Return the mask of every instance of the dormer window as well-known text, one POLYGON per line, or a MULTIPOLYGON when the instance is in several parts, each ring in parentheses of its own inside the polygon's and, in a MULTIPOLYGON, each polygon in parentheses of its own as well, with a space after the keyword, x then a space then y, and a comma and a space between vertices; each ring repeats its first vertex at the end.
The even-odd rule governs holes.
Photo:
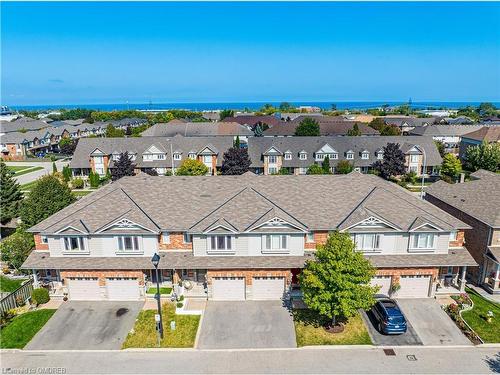
POLYGON ((368 160, 369 158, 369 152, 362 152, 361 157, 363 160, 368 160))
POLYGON ((350 151, 349 150, 346 154, 346 159, 351 160, 355 159, 354 158, 354 152, 350 151))
POLYGON ((78 236, 73 236, 69 237, 63 237, 62 239, 64 246, 65 251, 84 251, 86 250, 85 241, 84 237, 78 236))
POLYGON ((318 154, 316 154, 316 160, 320 161, 323 160, 324 160, 325 156, 324 154, 320 153, 318 154))
POLYGON ((307 160, 307 153, 305 152, 300 152, 299 157, 300 160, 307 160))
POLYGON ((173 159, 176 160, 181 160, 181 153, 177 152, 176 151, 173 155, 173 159))
POLYGON ((379 160, 383 160, 384 155, 382 151, 379 151, 377 154, 377 159, 379 160))
POLYGON ((292 153, 290 152, 286 152, 284 155, 284 159, 287 160, 292 160, 292 153))
POLYGON ((195 160, 196 158, 196 153, 189 153, 188 155, 189 159, 195 160))

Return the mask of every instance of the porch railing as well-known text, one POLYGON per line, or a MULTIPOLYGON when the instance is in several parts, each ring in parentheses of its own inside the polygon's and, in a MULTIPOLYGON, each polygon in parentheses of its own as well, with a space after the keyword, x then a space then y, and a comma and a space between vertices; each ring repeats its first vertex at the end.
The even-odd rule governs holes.
POLYGON ((15 308, 19 306, 18 302, 19 300, 25 302, 31 298, 33 290, 33 279, 31 278, 24 283, 18 288, 9 294, 5 297, 1 299, 0 304, 0 313, 3 313, 7 311, 15 308))

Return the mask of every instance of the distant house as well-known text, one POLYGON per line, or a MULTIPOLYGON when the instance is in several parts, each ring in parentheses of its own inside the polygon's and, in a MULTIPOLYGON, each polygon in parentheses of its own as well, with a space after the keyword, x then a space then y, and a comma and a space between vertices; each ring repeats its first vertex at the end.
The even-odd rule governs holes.
POLYGON ((363 135, 379 135, 378 131, 364 124, 346 120, 342 117, 326 116, 311 116, 302 114, 291 121, 284 122, 276 126, 274 126, 264 131, 264 137, 283 137, 294 136, 297 127, 305 118, 311 118, 318 122, 320 129, 320 136, 343 136, 347 135, 349 131, 353 129, 355 123, 357 124, 362 136, 363 135))
POLYGON ((475 147, 479 145, 483 142, 492 143, 500 143, 500 126, 493 126, 491 127, 483 127, 478 130, 465 134, 462 137, 459 149, 459 155, 461 160, 465 161, 467 149, 470 147, 475 147))
POLYGON ((434 140, 442 142, 444 144, 446 153, 452 153, 458 156, 459 152, 459 146, 463 135, 482 128, 482 125, 428 125, 430 126, 417 127, 409 131, 409 135, 432 136, 434 140))
POLYGON ((430 118, 419 118, 407 116, 394 117, 392 116, 388 116, 386 117, 382 117, 383 121, 388 125, 396 126, 400 129, 402 134, 408 134, 412 130, 418 127, 433 125, 435 123, 436 119, 432 117, 430 118))
POLYGON ((472 227, 465 230, 465 243, 467 249, 479 265, 479 268, 469 268, 468 276, 491 293, 500 294, 500 175, 490 172, 479 170, 471 175, 473 181, 457 184, 450 184, 440 181, 430 186, 426 191, 425 199, 464 222, 472 227))
POLYGON ((232 117, 226 117, 223 121, 232 122, 236 122, 242 125, 245 125, 252 129, 254 129, 259 124, 264 131, 268 127, 280 126, 283 122, 278 118, 271 115, 239 115, 232 117))

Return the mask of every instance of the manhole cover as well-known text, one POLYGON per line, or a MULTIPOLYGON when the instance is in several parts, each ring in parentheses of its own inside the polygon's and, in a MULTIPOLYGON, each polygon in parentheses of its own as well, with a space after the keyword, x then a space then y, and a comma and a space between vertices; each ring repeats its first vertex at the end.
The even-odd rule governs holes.
POLYGON ((119 317, 123 315, 129 311, 129 309, 127 308, 121 308, 116 311, 116 316, 119 317))
POLYGON ((408 355, 406 356, 409 361, 417 361, 417 359, 415 355, 408 355))
POLYGON ((396 354, 394 350, 392 349, 383 349, 385 355, 388 356, 395 356, 396 354))

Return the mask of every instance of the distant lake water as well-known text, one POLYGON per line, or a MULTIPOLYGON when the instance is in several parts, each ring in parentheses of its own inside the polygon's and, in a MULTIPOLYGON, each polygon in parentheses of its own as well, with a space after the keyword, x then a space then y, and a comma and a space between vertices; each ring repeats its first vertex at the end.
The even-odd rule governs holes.
MULTIPOLYGON (((9 106, 13 109, 18 110, 49 110, 82 108, 108 111, 129 109, 144 110, 177 109, 181 109, 197 111, 203 111, 229 109, 244 110, 242 109, 256 110, 260 109, 266 104, 270 104, 278 108, 281 102, 226 102, 224 103, 127 103, 95 104, 62 104, 9 106)), ((353 102, 331 101, 329 102, 289 102, 295 106, 314 106, 326 110, 331 109, 334 103, 339 110, 348 109, 365 109, 376 108, 386 104, 390 106, 395 106, 405 104, 405 102, 353 102)), ((415 109, 438 109, 442 108, 455 109, 467 106, 478 106, 481 102, 413 102, 411 106, 415 109)), ((497 107, 500 105, 499 101, 494 103, 497 107)))

